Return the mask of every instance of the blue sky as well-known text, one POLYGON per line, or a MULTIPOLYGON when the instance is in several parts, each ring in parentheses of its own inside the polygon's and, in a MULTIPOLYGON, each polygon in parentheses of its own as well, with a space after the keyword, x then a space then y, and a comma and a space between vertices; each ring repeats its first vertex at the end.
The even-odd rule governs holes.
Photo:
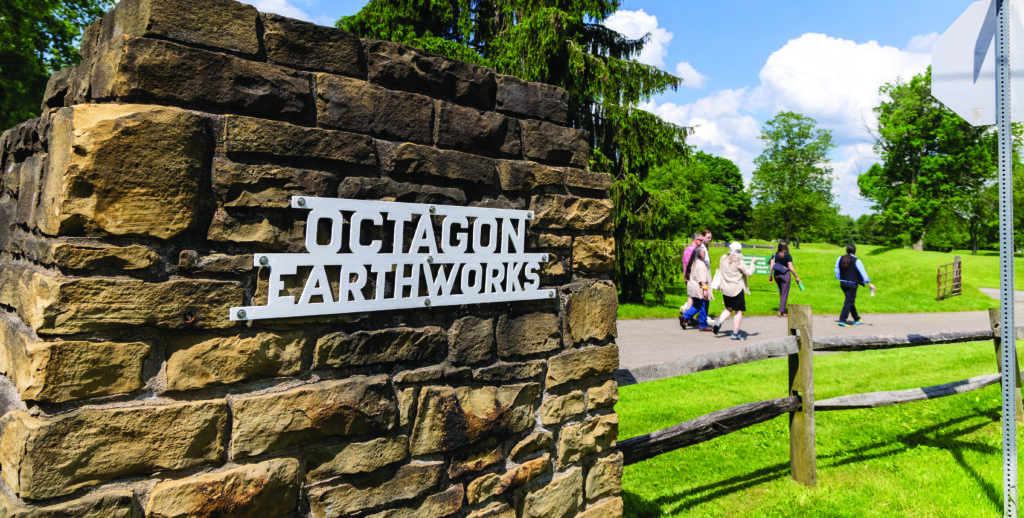
MULTIPOLYGON (((859 197, 855 178, 878 160, 872 150, 871 131, 875 124, 871 108, 878 104, 878 87, 899 77, 906 79, 924 70, 930 62, 931 46, 972 0, 783 0, 681 1, 623 0, 618 11, 605 24, 633 38, 651 32, 651 41, 640 60, 684 77, 684 87, 654 98, 643 107, 677 124, 695 127, 694 135, 687 141, 699 149, 734 160, 749 181, 754 159, 763 147, 758 137, 761 125, 782 109, 807 114, 832 131, 838 147, 832 153, 836 198, 845 213, 856 216, 869 211, 869 204, 859 197)), ((343 15, 356 13, 365 2, 352 0, 251 0, 261 10, 330 25, 343 15)))

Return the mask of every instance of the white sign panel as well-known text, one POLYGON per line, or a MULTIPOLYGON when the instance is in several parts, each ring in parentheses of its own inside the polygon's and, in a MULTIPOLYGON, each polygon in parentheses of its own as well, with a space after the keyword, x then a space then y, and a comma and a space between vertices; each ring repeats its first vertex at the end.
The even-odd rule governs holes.
MULTIPOLYGON (((932 59, 932 95, 971 124, 977 126, 994 125, 996 116, 995 105, 995 56, 996 0, 980 0, 970 5, 934 44, 932 59)), ((1013 122, 1024 121, 1024 64, 1024 8, 1019 0, 1007 0, 1009 10, 1011 53, 1011 96, 1019 101, 1012 104, 1011 118, 1013 122)))
POLYGON ((543 253, 525 254, 527 220, 534 219, 531 211, 308 197, 292 197, 292 208, 309 210, 306 221, 305 245, 307 253, 256 254, 253 266, 270 268, 266 306, 231 307, 230 318, 234 321, 324 315, 387 310, 555 298, 555 289, 540 290, 539 266, 549 258, 543 253))

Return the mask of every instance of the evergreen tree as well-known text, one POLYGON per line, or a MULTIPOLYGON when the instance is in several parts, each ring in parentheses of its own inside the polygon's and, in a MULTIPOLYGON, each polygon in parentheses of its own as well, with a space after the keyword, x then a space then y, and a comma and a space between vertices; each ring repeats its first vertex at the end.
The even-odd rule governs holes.
POLYGON ((832 193, 833 175, 827 155, 833 144, 830 131, 817 128, 814 119, 802 114, 783 111, 764 124, 760 138, 765 142, 765 149, 754 161, 755 167, 750 188, 754 204, 753 221, 755 234, 765 239, 780 238, 791 241, 796 235, 805 240, 830 235, 837 223, 838 210, 832 193))
POLYGON ((0 131, 39 115, 41 102, 49 77, 53 72, 78 63, 81 59, 75 46, 82 29, 113 6, 113 0, 0 0, 0 131))
POLYGON ((639 54, 648 38, 628 39, 600 24, 618 9, 618 0, 556 0, 491 2, 486 0, 371 0, 358 14, 340 19, 336 26, 364 37, 385 39, 424 49, 429 52, 485 66, 527 80, 557 85, 568 92, 570 125, 590 133, 592 152, 591 169, 612 173, 615 180, 610 193, 615 205, 616 279, 623 301, 642 301, 646 296, 663 300, 666 287, 680 272, 676 250, 668 240, 666 198, 643 189, 642 182, 652 167, 665 160, 688 154, 685 139, 687 130, 637 108, 638 103, 658 93, 676 88, 681 80, 665 72, 629 59, 639 54))

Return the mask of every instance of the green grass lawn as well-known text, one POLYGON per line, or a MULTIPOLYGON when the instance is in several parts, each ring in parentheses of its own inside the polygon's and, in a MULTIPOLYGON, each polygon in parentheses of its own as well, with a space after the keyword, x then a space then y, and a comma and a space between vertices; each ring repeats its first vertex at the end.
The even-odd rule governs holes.
MULTIPOLYGON (((623 492, 627 517, 642 518, 664 516, 711 517, 797 517, 997 517, 1002 515, 1001 427, 999 423, 1000 388, 997 384, 968 394, 877 409, 820 412, 816 414, 818 486, 808 489, 789 477, 787 417, 783 416, 700 444, 629 466, 624 471, 623 492)), ((658 430, 728 406, 786 396, 787 365, 784 359, 774 359, 623 387, 616 410, 620 417, 620 440, 658 430)), ((818 400, 848 394, 929 386, 998 371, 991 341, 879 351, 815 355, 815 393, 818 400)))
MULTIPOLYGON (((998 288, 998 253, 980 251, 978 256, 971 256, 969 251, 955 251, 950 253, 928 252, 865 245, 858 247, 858 256, 863 260, 871 280, 878 288, 878 296, 871 298, 866 288, 858 295, 857 306, 860 313, 939 312, 981 310, 999 306, 998 301, 983 294, 977 288, 998 288), (936 275, 938 266, 952 262, 954 255, 960 255, 963 263, 963 295, 936 302, 936 275)), ((834 260, 845 251, 832 245, 803 244, 799 250, 792 250, 794 265, 807 290, 800 292, 794 281, 788 303, 811 305, 815 314, 838 314, 842 306, 843 296, 834 277, 834 260)), ((651 318, 674 318, 686 297, 685 286, 681 283, 670 289, 666 302, 662 304, 623 304, 619 306, 618 319, 651 318)), ((751 294, 746 296, 747 315, 772 315, 778 308, 778 291, 766 274, 750 278, 751 294)), ((1015 276, 1017 289, 1024 289, 1024 261, 1017 261, 1015 276)), ((714 246, 711 250, 713 268, 717 269, 719 259, 729 249, 714 246)), ((717 299, 711 302, 711 314, 718 315, 723 309, 721 294, 716 292, 717 299)), ((744 254, 770 256, 773 250, 761 249, 747 249, 744 254)))

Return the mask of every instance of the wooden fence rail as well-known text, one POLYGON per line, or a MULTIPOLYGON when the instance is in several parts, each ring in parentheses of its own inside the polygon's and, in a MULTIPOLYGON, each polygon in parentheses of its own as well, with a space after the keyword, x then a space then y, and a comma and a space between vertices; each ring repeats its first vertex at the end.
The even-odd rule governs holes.
MULTIPOLYGON (((964 342, 991 339, 995 346, 998 366, 1000 342, 999 309, 990 309, 990 330, 913 335, 897 337, 848 337, 815 341, 811 329, 811 310, 810 306, 790 305, 789 312, 790 337, 774 341, 766 347, 755 348, 755 352, 712 363, 699 370, 706 370, 778 356, 782 353, 788 356, 789 392, 787 397, 744 404, 716 411, 653 433, 619 441, 617 448, 624 454, 624 464, 629 465, 671 451, 716 438, 785 414, 789 415, 791 477, 805 485, 817 485, 814 412, 873 408, 933 399, 961 394, 999 383, 1002 374, 988 374, 928 387, 891 391, 847 395, 814 401, 813 351, 843 351, 850 352, 964 342)), ((1016 367, 1017 420, 1024 420, 1024 413, 1021 409, 1021 375, 1016 367)), ((1019 327, 1014 330, 1017 338, 1024 337, 1024 328, 1019 327)))

